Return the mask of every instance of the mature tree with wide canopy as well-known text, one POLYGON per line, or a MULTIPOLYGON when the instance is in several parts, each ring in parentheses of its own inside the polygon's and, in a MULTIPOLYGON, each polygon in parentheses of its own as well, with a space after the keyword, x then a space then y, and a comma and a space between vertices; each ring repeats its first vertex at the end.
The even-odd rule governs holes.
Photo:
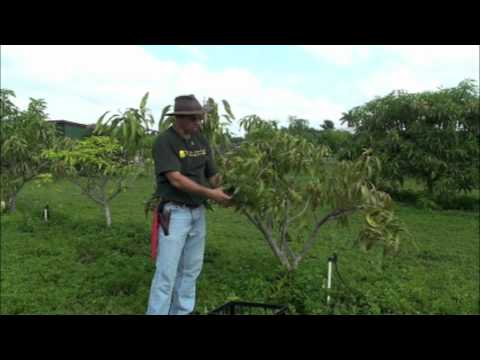
POLYGON ((449 193, 460 191, 468 192, 479 186, 479 167, 480 111, 478 86, 471 80, 464 80, 455 87, 417 93, 409 93, 405 91, 394 91, 386 96, 377 98, 344 114, 343 121, 355 128, 356 155, 360 153, 362 148, 372 148, 384 164, 382 174, 383 178, 397 185, 402 185, 405 179, 409 177, 417 179, 424 184, 430 196, 436 192, 449 193))

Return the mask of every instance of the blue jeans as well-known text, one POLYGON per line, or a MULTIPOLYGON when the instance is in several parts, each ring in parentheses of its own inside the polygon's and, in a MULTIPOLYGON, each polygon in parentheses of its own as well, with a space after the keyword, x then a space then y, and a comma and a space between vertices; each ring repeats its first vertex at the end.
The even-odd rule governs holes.
POLYGON ((206 227, 204 206, 193 209, 176 205, 168 202, 164 208, 171 211, 171 215, 168 236, 164 234, 163 230, 159 230, 159 237, 158 252, 156 262, 156 270, 152 282, 150 291, 147 315, 185 315, 191 313, 195 307, 196 289, 196 281, 202 269, 205 246, 206 227))

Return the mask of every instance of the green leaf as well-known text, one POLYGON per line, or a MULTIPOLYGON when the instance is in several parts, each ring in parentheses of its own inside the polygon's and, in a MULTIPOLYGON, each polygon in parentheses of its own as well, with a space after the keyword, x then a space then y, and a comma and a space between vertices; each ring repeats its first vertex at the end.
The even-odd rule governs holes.
POLYGON ((376 228, 380 227, 380 226, 374 219, 371 214, 366 214, 365 219, 369 226, 376 228))
POLYGON ((94 134, 100 134, 102 132, 103 126, 103 121, 105 117, 109 112, 110 111, 106 111, 103 115, 100 116, 96 123, 95 130, 94 129, 94 134))
POLYGON ((222 100, 223 105, 225 110, 229 116, 230 118, 235 119, 235 117, 232 112, 231 109, 230 105, 226 100, 222 100))
POLYGON ((171 105, 168 105, 163 108, 159 121, 159 131, 163 130, 162 129, 162 126, 165 119, 166 114, 170 111, 171 107, 171 105))
POLYGON ((143 97, 140 104, 140 109, 143 110, 145 109, 148 99, 149 93, 148 91, 143 97))

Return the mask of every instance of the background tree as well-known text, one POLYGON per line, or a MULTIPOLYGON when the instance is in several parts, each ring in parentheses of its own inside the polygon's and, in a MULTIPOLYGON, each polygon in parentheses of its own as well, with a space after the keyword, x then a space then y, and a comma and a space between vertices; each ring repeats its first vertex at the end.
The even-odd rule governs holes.
POLYGON ((335 129, 334 122, 330 120, 324 120, 323 124, 321 126, 322 129, 325 130, 333 130, 335 129))
POLYGON ((71 142, 69 147, 65 149, 49 150, 43 152, 43 156, 53 163, 52 169, 55 174, 60 175, 79 187, 84 195, 103 208, 107 226, 110 227, 112 223, 112 218, 110 209, 112 200, 116 198, 121 192, 127 189, 143 169, 141 165, 128 159, 126 151, 115 138, 104 136, 92 136, 77 142, 71 142))
POLYGON ((169 128, 174 122, 175 118, 172 116, 168 116, 166 115, 170 110, 173 107, 170 105, 168 105, 163 108, 159 121, 158 127, 158 131, 161 132, 169 128))
POLYGON ((289 116, 288 119, 289 126, 284 130, 290 134, 295 136, 299 136, 305 139, 313 144, 318 144, 319 136, 320 131, 311 127, 309 120, 296 117, 297 116, 289 116))
POLYGON ((321 126, 323 130, 320 130, 310 127, 308 120, 298 118, 294 116, 289 116, 289 126, 285 131, 292 135, 304 138, 313 144, 328 146, 332 153, 332 156, 344 156, 342 154, 351 148, 351 141, 353 136, 350 132, 342 130, 336 130, 334 127, 334 123, 330 120, 325 120, 321 126))
POLYGON ((26 110, 20 111, 12 102, 10 98, 16 96, 12 90, 0 89, 0 108, 1 112, 0 123, 1 193, 1 199, 8 202, 9 211, 14 212, 16 208, 16 202, 17 196, 25 184, 33 180, 40 179, 48 173, 49 161, 41 157, 41 152, 54 146, 57 139, 55 126, 47 122, 46 103, 41 99, 31 99, 26 110))
POLYGON ((330 129, 318 132, 318 143, 329 147, 335 157, 342 158, 343 154, 348 151, 352 148, 352 144, 353 134, 345 130, 340 130, 330 129))
POLYGON ((355 128, 355 139, 357 155, 364 147, 371 147, 381 159, 384 166, 382 177, 394 184, 402 185, 406 177, 412 177, 422 182, 430 195, 436 192, 470 191, 479 186, 479 116, 479 91, 473 80, 461 81, 457 87, 417 93, 409 93, 405 91, 394 91, 386 96, 375 99, 344 114, 343 120, 355 128))
POLYGON ((205 117, 201 129, 203 135, 207 138, 212 149, 215 157, 221 156, 231 145, 231 140, 232 136, 227 128, 235 118, 231 109, 230 105, 227 100, 222 100, 222 104, 224 109, 224 113, 220 115, 219 110, 219 106, 213 98, 210 98, 203 104, 206 111, 205 117))
POLYGON ((143 163, 149 156, 151 149, 148 148, 146 142, 149 137, 150 131, 154 123, 154 118, 147 106, 149 93, 147 92, 142 98, 140 102, 139 108, 128 108, 123 112, 111 116, 105 121, 105 117, 109 112, 104 113, 97 121, 93 134, 99 136, 110 136, 116 139, 123 148, 127 157, 143 163))
MULTIPOLYGON (((128 108, 123 112, 112 115, 106 120, 107 111, 97 121, 93 134, 97 136, 109 136, 115 138, 125 151, 125 155, 129 160, 134 161, 143 166, 145 171, 138 174, 153 174, 153 163, 152 150, 153 144, 158 133, 168 128, 173 122, 173 117, 165 115, 171 110, 171 105, 168 105, 163 108, 158 123, 158 131, 153 128, 155 121, 150 109, 147 106, 149 95, 148 91, 142 98, 138 108, 128 108)), ((154 176, 151 177, 155 181, 154 176)))

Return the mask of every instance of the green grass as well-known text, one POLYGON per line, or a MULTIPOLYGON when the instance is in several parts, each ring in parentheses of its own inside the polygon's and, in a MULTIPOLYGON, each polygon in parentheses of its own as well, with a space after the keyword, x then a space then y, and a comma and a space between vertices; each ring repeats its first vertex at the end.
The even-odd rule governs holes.
MULTIPOLYGON (((340 228, 330 223, 322 231, 319 242, 291 279, 285 278, 283 270, 259 233, 247 220, 230 209, 216 208, 208 214, 208 239, 204 266, 198 285, 196 312, 204 314, 230 300, 235 300, 290 305, 290 313, 330 314, 479 314, 479 231, 478 212, 425 210, 399 203, 396 212, 414 236, 418 250, 408 241, 404 241, 400 255, 382 260, 380 248, 365 254, 355 247, 354 242, 361 220, 354 216, 351 228, 340 228), (339 255, 339 269, 344 279, 357 293, 348 292, 334 276, 333 307, 325 305, 326 292, 323 286, 326 274, 326 260, 335 250, 339 255)), ((78 189, 66 182, 58 182, 41 187, 27 186, 18 197, 18 213, 1 216, 1 314, 144 314, 154 269, 149 254, 150 219, 144 219, 143 202, 152 193, 152 182, 142 177, 131 191, 121 194, 112 204, 113 224, 111 230, 106 228, 102 209, 81 195, 78 189), (42 207, 48 202, 51 209, 51 222, 43 223, 41 216, 42 207)))

